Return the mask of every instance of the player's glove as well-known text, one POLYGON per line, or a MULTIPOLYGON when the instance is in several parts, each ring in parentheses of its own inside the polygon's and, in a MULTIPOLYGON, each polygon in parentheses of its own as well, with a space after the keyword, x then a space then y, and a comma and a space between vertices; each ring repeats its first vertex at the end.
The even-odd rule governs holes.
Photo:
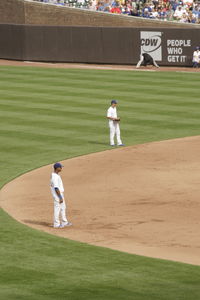
POLYGON ((120 118, 115 118, 115 120, 113 120, 119 122, 120 120, 120 118))

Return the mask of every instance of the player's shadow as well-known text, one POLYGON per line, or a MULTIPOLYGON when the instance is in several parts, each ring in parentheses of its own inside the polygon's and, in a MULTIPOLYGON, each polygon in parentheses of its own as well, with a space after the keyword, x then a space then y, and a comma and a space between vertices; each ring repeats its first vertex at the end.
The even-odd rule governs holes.
POLYGON ((50 223, 42 221, 30 220, 23 220, 24 223, 28 224, 37 225, 41 225, 46 227, 50 227, 52 225, 50 223))
POLYGON ((96 144, 108 146, 110 144, 107 143, 94 141, 88 141, 88 143, 92 144, 96 144))

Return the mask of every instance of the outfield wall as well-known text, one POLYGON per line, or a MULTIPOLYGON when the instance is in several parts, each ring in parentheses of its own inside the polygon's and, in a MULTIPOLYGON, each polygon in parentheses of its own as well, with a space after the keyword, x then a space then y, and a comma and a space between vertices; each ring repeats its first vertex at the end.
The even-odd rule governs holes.
POLYGON ((151 28, 129 28, 89 27, 46 26, 0 24, 0 59, 7 59, 35 61, 60 62, 93 63, 126 64, 136 64, 139 59, 140 52, 147 52, 161 65, 191 66, 192 62, 192 55, 195 47, 199 45, 200 33, 200 29, 177 29, 151 28))

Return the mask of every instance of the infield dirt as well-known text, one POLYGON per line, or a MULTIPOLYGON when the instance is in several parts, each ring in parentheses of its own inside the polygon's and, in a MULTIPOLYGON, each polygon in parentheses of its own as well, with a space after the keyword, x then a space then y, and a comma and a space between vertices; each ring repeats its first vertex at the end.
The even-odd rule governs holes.
POLYGON ((68 206, 68 218, 74 224, 71 228, 57 229, 52 228, 53 203, 50 192, 49 181, 53 166, 46 166, 23 175, 6 185, 1 191, 1 207, 20 222, 32 227, 52 234, 79 241, 141 255, 172 260, 200 265, 200 237, 199 233, 200 223, 199 213, 200 209, 199 193, 200 171, 200 137, 187 138, 171 140, 105 151, 63 161, 64 166, 62 176, 64 182, 66 199, 68 206))

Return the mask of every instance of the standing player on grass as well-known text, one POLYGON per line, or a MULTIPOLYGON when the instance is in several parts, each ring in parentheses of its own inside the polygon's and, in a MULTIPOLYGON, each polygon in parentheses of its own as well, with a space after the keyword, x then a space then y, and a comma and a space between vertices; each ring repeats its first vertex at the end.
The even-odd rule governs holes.
POLYGON ((120 125, 119 127, 120 118, 117 117, 117 112, 116 105, 117 107, 117 102, 116 100, 112 100, 111 102, 111 106, 110 107, 107 111, 107 117, 109 121, 110 135, 110 144, 111 146, 115 146, 114 138, 116 134, 117 141, 117 145, 120 146, 124 146, 124 145, 121 140, 120 133, 120 125))

